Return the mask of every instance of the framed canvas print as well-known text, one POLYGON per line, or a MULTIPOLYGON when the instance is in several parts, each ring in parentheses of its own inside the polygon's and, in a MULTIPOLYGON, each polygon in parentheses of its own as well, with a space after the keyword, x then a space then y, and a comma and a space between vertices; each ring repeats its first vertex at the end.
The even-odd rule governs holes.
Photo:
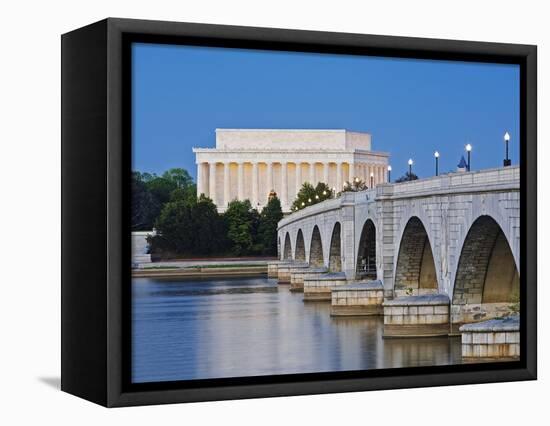
POLYGON ((62 36, 62 390, 106 406, 119 406, 536 379, 536 46, 117 19, 107 19, 62 36))

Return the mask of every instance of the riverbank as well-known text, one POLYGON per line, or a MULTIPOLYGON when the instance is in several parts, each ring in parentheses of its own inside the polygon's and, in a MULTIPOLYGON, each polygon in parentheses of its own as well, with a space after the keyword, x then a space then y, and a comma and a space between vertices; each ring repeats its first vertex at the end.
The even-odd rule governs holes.
POLYGON ((267 263, 275 258, 217 258, 215 259, 192 259, 165 261, 152 263, 140 264, 139 267, 132 270, 132 277, 156 277, 160 278, 167 277, 208 277, 231 276, 255 276, 267 274, 267 263))

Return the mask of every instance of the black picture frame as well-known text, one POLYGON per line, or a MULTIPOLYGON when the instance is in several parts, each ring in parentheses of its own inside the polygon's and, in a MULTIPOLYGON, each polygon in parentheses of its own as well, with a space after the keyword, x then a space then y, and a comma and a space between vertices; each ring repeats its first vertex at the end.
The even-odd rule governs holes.
POLYGON ((62 358, 62 390, 107 407, 215 400, 311 394, 526 380, 536 379, 537 357, 537 304, 537 52, 536 46, 524 45, 275 29, 109 18, 63 35, 62 40, 62 358), (521 359, 515 362, 421 367, 349 372, 341 372, 201 380, 182 382, 131 384, 129 380, 130 239, 129 216, 129 187, 131 136, 130 97, 130 45, 133 41, 274 50, 283 50, 410 58, 452 60, 519 64, 520 68, 521 246, 520 276, 521 280, 521 359))

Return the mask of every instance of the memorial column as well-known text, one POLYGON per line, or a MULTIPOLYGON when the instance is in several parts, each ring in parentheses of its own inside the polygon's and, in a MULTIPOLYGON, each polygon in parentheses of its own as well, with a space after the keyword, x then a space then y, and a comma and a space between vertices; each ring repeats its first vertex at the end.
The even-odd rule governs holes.
POLYGON ((244 166, 243 162, 238 162, 238 178, 237 176, 238 182, 238 198, 240 201, 244 200, 244 166))
POLYGON ((271 162, 267 163, 267 187, 268 185, 267 191, 268 193, 272 191, 273 189, 273 164, 274 163, 271 162))
POLYGON ((230 162, 225 162, 224 165, 224 198, 223 202, 226 207, 228 206, 230 199, 229 201, 230 195, 230 162))
POLYGON ((328 162, 324 162, 323 165, 323 181, 327 186, 329 183, 329 164, 328 162))
POLYGON ((300 190, 302 183, 301 163, 300 162, 296 162, 296 177, 295 181, 296 191, 296 197, 300 190))
POLYGON ((217 205, 216 187, 216 162, 209 162, 209 193, 208 195, 211 200, 217 205))
POLYGON ((353 183, 354 175, 355 162, 349 162, 348 165, 348 180, 350 183, 351 184, 353 183))
POLYGON ((252 204, 253 208, 256 208, 259 202, 258 195, 258 163, 253 161, 252 166, 252 204))
POLYGON ((284 212, 285 210, 286 212, 288 203, 287 198, 287 190, 288 186, 287 177, 287 162, 281 162, 281 204, 284 212))
POLYGON ((204 184, 203 167, 204 167, 202 162, 198 163, 197 164, 197 198, 200 197, 201 193, 204 193, 204 184))
POLYGON ((336 192, 340 192, 342 189, 342 164, 341 162, 337 162, 336 165, 336 192))

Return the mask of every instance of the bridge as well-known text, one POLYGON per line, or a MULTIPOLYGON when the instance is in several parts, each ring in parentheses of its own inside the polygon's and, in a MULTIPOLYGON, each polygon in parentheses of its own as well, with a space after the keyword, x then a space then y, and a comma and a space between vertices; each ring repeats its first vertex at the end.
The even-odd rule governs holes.
POLYGON ((279 259, 310 264, 315 267, 325 266, 331 272, 342 272, 349 282, 366 279, 382 281, 385 300, 429 295, 448 296, 450 330, 457 331, 462 324, 502 316, 519 297, 520 231, 520 171, 518 166, 468 172, 460 172, 400 183, 385 183, 361 192, 343 192, 341 196, 308 207, 284 217, 278 224, 279 259))

